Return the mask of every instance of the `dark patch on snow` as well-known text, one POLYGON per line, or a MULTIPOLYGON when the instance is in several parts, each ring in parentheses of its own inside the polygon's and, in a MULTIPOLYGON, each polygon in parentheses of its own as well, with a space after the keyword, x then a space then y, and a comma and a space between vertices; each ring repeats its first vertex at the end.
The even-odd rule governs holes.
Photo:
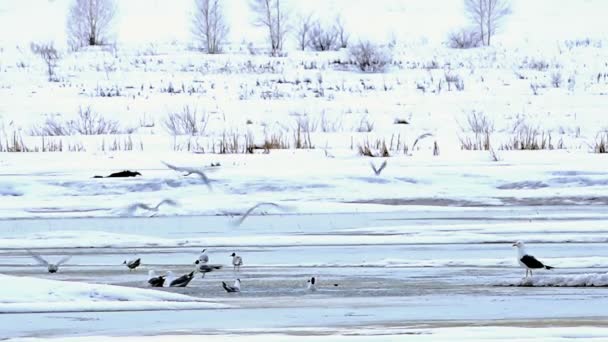
POLYGON ((585 171, 576 171, 573 170, 569 171, 557 171, 551 172, 552 175, 557 176, 576 176, 595 175, 608 175, 608 173, 601 172, 585 171))
POLYGON ((580 186, 604 186, 608 185, 608 179, 594 179, 586 177, 561 177, 557 178, 550 179, 550 182, 554 182, 560 184, 572 184, 580 186))
POLYGON ((384 179, 386 178, 374 177, 350 177, 350 179, 360 181, 367 183, 378 184, 385 184, 390 183, 390 180, 384 179))
POLYGON ((407 177, 396 177, 395 179, 399 180, 399 181, 412 184, 416 184, 420 182, 419 181, 415 179, 407 177))
POLYGON ((300 191, 304 191, 308 189, 321 189, 330 188, 333 187, 327 184, 319 183, 303 183, 295 184, 292 182, 275 182, 271 183, 263 182, 256 182, 254 183, 245 183, 240 186, 236 188, 231 189, 233 194, 248 194, 260 192, 277 192, 300 191))
POLYGON ((505 190, 522 189, 538 189, 542 188, 549 187, 549 185, 540 181, 521 181, 523 182, 518 182, 508 183, 501 185, 497 186, 497 189, 505 190))

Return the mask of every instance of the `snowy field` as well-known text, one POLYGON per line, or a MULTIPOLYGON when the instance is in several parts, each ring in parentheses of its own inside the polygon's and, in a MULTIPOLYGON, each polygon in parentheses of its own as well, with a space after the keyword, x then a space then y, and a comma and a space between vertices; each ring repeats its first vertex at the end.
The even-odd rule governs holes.
POLYGON ((63 36, 68 0, 0 1, 0 340, 21 341, 223 341, 379 341, 608 340, 608 180, 607 161, 608 125, 605 114, 608 92, 608 51, 604 0, 566 1, 555 7, 555 0, 513 1, 513 12, 491 46, 461 51, 446 47, 447 32, 464 24, 461 0, 395 1, 310 0, 285 2, 295 12, 313 11, 325 20, 341 13, 354 41, 368 38, 390 49, 392 61, 382 73, 361 73, 350 64, 347 50, 326 52, 296 51, 290 36, 284 57, 268 57, 264 50, 264 31, 249 24, 251 15, 235 1, 227 1, 227 18, 235 24, 223 55, 205 55, 193 48, 188 26, 189 0, 120 0, 115 45, 69 52, 63 36), (207 249, 211 264, 224 266, 202 278, 199 272, 186 288, 150 288, 147 272, 189 274, 202 248, 207 249), (44 63, 30 51, 30 42, 54 41, 61 53, 54 81, 48 81, 44 63), (554 269, 534 271, 534 277, 525 279, 513 242, 526 241, 529 252, 554 269), (88 135, 75 132, 73 126, 89 114, 115 128, 109 133, 88 135), (196 132, 171 129, 170 117, 197 113, 196 132), (71 256, 53 275, 30 255, 39 254, 52 263, 71 256), (125 170, 139 171, 133 178, 93 178, 125 170), (232 283, 241 279, 241 293, 225 293, 220 282, 232 283), (233 251, 243 257, 244 265, 238 273, 230 265, 233 251), (277 203, 259 207, 239 225, 240 216, 259 202, 277 203), (172 170, 166 164, 202 172, 207 178, 172 170), (141 257, 142 265, 131 272, 122 262, 141 257), (317 291, 307 291, 307 279, 317 278, 317 291), (170 199, 155 210, 137 208, 137 203, 151 207, 170 199))

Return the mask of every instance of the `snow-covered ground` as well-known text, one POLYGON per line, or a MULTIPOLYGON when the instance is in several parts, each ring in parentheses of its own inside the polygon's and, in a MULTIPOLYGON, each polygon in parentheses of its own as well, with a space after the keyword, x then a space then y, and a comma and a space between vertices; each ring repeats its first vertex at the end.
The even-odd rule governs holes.
POLYGON ((27 277, 18 277, 6 275, 0 275, 0 280, 3 284, 2 298, 0 298, 0 313, 39 312, 64 312, 89 311, 152 310, 221 308, 226 306, 221 304, 205 303, 199 299, 177 294, 144 289, 139 289, 108 285, 49 280, 27 277))
POLYGON ((65 46, 65 18, 69 0, 0 1, 0 339, 79 341, 161 339, 201 340, 328 341, 537 339, 560 341, 574 338, 608 340, 605 324, 608 301, 608 173, 605 153, 597 153, 608 141, 605 107, 608 84, 605 1, 513 0, 513 13, 497 33, 493 46, 467 50, 447 49, 445 36, 466 23, 461 0, 392 1, 284 0, 292 14, 312 12, 326 22, 341 14, 353 42, 367 38, 390 49, 392 61, 382 73, 361 73, 351 64, 347 50, 326 52, 296 51, 289 36, 284 57, 268 57, 264 52, 264 29, 253 27, 249 9, 238 1, 226 1, 226 16, 233 25, 223 54, 210 56, 193 49, 190 28, 191 0, 119 0, 114 45, 71 52, 65 46), (147 271, 188 273, 202 247, 222 269, 194 279, 187 288, 147 289, 147 271), (512 242, 526 240, 531 253, 554 269, 524 280, 512 242), (53 81, 48 81, 45 63, 30 51, 30 43, 53 41, 61 54, 53 81), (84 136, 69 128, 88 113, 117 127, 116 132, 84 136), (169 115, 197 114, 197 131, 189 134, 168 128, 169 115), (31 258, 29 249, 51 260, 73 257, 53 275, 31 258), (474 118, 487 120, 490 150, 470 151, 466 144, 484 142, 474 118), (275 202, 282 207, 262 206, 238 226, 238 216, 258 202, 275 202), (164 163, 201 170, 211 180, 170 170, 164 163), (241 278, 243 289, 240 294, 226 294, 220 284, 241 278), (135 178, 92 178, 128 169, 142 173, 135 178), (230 264, 233 251, 244 257, 243 271, 234 273, 230 264), (143 265, 131 273, 121 262, 139 256, 143 265), (137 202, 153 207, 166 198, 176 202, 153 210, 135 209, 137 202), (518 150, 517 143, 529 138, 540 150, 518 150), (318 277, 318 291, 311 293, 304 289, 310 276, 318 277), (380 158, 363 157, 366 145, 377 156, 385 143, 387 152, 380 158), (375 175, 374 169, 386 160, 387 167, 375 175))

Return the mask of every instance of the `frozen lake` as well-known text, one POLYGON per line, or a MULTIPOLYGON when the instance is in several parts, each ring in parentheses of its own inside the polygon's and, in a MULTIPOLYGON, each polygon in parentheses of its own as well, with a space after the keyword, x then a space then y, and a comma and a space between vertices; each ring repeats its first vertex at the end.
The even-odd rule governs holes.
POLYGON ((182 310, 7 313, 0 302, 2 337, 97 335, 118 335, 285 333, 355 333, 363 328, 373 331, 391 328, 406 331, 410 328, 481 325, 531 326, 531 320, 538 326, 602 325, 608 303, 608 287, 516 287, 525 273, 516 263, 516 251, 511 245, 516 240, 526 240, 530 253, 557 269, 535 273, 535 278, 572 277, 583 274, 602 274, 608 271, 607 219, 599 206, 459 208, 412 207, 403 211, 384 213, 285 215, 252 216, 240 227, 233 227, 234 218, 223 216, 128 218, 28 219, 0 220, 0 273, 146 288, 147 270, 172 271, 178 274, 189 272, 202 247, 209 250, 210 263, 225 265, 222 270, 210 273, 202 280, 198 274, 188 288, 163 290, 204 298, 233 306, 227 309, 182 310), (32 260, 24 248, 29 248, 53 260, 70 253, 74 257, 56 274, 49 274, 32 260), (232 282, 236 276, 242 280, 242 293, 226 294, 221 287, 221 281, 232 282), (242 256, 245 264, 240 273, 233 273, 229 256, 233 251, 242 256), (142 257, 143 266, 131 273, 120 263, 135 256, 142 257), (306 281, 311 275, 319 278, 319 289, 314 293, 305 292, 306 281), (439 243, 426 242, 428 237, 439 243))

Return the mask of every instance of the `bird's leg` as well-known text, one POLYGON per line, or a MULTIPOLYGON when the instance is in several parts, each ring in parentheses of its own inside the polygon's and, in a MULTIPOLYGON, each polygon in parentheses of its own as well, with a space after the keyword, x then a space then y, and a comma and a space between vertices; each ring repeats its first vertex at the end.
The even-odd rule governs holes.
POLYGON ((530 278, 534 277, 533 276, 531 268, 530 271, 530 278))

